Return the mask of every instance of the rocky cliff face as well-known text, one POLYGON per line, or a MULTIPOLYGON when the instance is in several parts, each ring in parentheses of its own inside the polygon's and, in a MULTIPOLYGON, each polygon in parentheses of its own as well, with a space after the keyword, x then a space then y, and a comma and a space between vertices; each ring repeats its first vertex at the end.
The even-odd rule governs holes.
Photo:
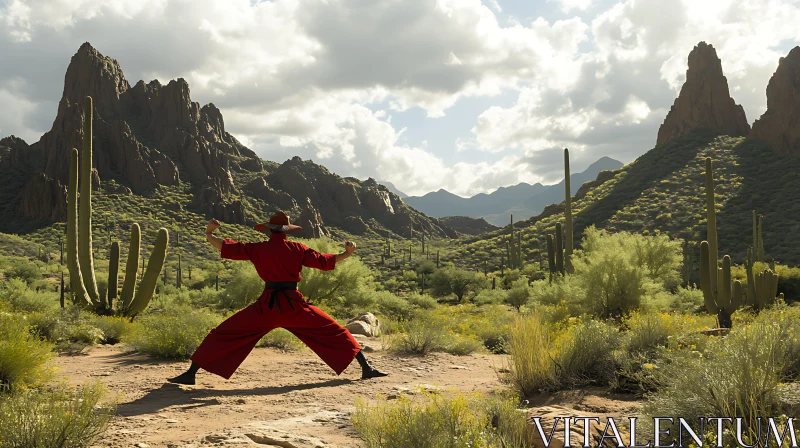
POLYGON ((767 110, 753 125, 751 136, 767 142, 784 154, 800 154, 800 47, 794 47, 786 57, 780 58, 778 68, 771 78, 766 89, 767 97, 767 110))
POLYGON ((457 233, 447 225, 420 213, 407 205, 395 194, 371 178, 365 181, 352 178, 343 178, 310 161, 305 161, 298 157, 294 157, 269 172, 248 183, 246 190, 251 196, 265 200, 284 210, 294 210, 298 213, 297 224, 304 227, 305 236, 319 236, 329 232, 328 227, 335 227, 356 235, 382 228, 406 235, 410 226, 416 231, 425 231, 427 235, 438 237, 456 237, 457 233))
POLYGON ((372 180, 344 179, 313 163, 296 157, 269 171, 265 162, 226 131, 222 114, 213 104, 202 105, 191 101, 188 83, 182 78, 163 85, 158 81, 140 81, 131 87, 117 61, 100 53, 86 42, 71 59, 65 77, 64 90, 52 128, 31 146, 13 135, 0 141, 0 175, 14 178, 0 193, 2 214, 40 221, 66 220, 66 189, 69 171, 68 154, 72 148, 82 149, 83 102, 86 95, 93 98, 93 145, 94 187, 99 188, 102 180, 114 180, 122 193, 147 195, 159 186, 173 186, 188 181, 193 194, 191 208, 230 223, 253 224, 271 210, 284 210, 306 230, 306 236, 320 236, 330 233, 329 226, 357 233, 383 229, 405 234, 410 226, 436 236, 457 236, 452 229, 408 207, 396 196, 372 180))
MULTIPOLYGON (((100 179, 114 179, 138 193, 145 193, 161 185, 176 185, 183 179, 198 185, 204 197, 220 198, 230 193, 229 175, 225 175, 223 168, 233 165, 233 169, 260 169, 261 164, 256 155, 225 131, 221 112, 212 104, 201 107, 190 99, 188 84, 182 78, 163 86, 156 80, 146 84, 141 81, 131 88, 116 60, 102 55, 86 42, 72 58, 66 73, 63 95, 52 127, 35 146, 42 155, 41 164, 34 170, 52 181, 45 183, 39 174, 31 177, 30 191, 54 197, 58 193, 52 189, 67 183, 69 150, 82 147, 83 99, 91 95, 94 104, 93 161, 100 179)), ((31 196, 26 195, 19 209, 22 216, 33 218, 47 215, 50 210, 45 203, 31 201, 31 196)), ((206 205, 207 212, 221 213, 243 224, 243 214, 234 209, 219 210, 218 203, 198 202, 206 205)))
POLYGON ((742 106, 736 104, 730 95, 726 78, 723 74, 720 60, 713 46, 701 41, 689 54, 686 80, 679 95, 658 132, 657 147, 675 138, 686 134, 693 128, 707 128, 732 136, 744 136, 749 134, 750 128, 742 106))

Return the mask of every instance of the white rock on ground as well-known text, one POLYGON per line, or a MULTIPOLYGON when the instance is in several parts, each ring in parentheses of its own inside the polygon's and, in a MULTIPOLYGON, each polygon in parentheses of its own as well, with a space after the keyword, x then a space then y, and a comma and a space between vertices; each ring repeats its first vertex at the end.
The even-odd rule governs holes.
POLYGON ((375 337, 380 335, 380 321, 371 313, 363 313, 349 320, 345 326, 350 333, 363 335, 371 337, 375 337))

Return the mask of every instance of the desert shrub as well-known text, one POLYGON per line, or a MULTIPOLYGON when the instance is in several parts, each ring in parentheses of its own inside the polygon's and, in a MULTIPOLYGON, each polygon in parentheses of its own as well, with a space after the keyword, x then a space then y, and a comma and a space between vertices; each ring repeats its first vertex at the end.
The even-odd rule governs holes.
POLYGON ((513 282, 510 289, 507 294, 506 303, 513 307, 519 311, 521 307, 527 305, 531 295, 530 288, 528 284, 528 279, 525 277, 521 277, 517 281, 513 282))
POLYGON ((784 293, 787 302, 800 301, 800 268, 781 265, 777 265, 776 270, 779 276, 778 281, 778 293, 784 293))
POLYGON ((683 313, 688 312, 692 312, 703 306, 704 299, 702 290, 700 288, 690 287, 685 288, 680 286, 672 297, 672 301, 669 307, 669 310, 683 313))
POLYGON ((306 346, 296 336, 287 330, 282 328, 278 328, 271 331, 260 340, 257 345, 259 347, 271 347, 286 351, 296 351, 303 350, 306 346))
POLYGON ((229 270, 230 279, 218 296, 220 308, 229 310, 240 309, 252 303, 258 299, 264 290, 264 282, 257 273, 254 266, 249 262, 241 262, 232 264, 229 270))
POLYGON ((213 287, 200 287, 200 288, 189 290, 189 296, 191 304, 196 307, 210 307, 214 306, 220 302, 220 292, 216 291, 213 287))
POLYGON ((371 405, 359 399, 352 417, 354 426, 364 440, 367 448, 404 448, 408 447, 425 448, 451 447, 456 448, 497 446, 523 448, 534 446, 526 427, 525 413, 517 412, 513 398, 502 397, 494 398, 460 394, 450 395, 426 393, 423 400, 412 400, 404 396, 390 402, 381 402, 371 405))
POLYGON ((430 281, 431 291, 434 296, 441 297, 451 295, 455 295, 459 303, 470 291, 474 290, 478 282, 476 275, 472 272, 452 267, 446 267, 437 270, 431 276, 430 281))
POLYGON ((680 241, 670 239, 668 235, 659 234, 647 237, 635 234, 629 234, 627 241, 635 255, 636 264, 644 268, 649 279, 668 290, 676 288, 680 282, 679 268, 682 264, 681 245, 680 241))
POLYGON ((575 324, 562 331, 554 342, 556 373, 557 379, 562 386, 569 387, 583 386, 589 384, 606 384, 613 379, 616 368, 614 351, 620 347, 620 336, 617 328, 602 321, 578 319, 575 324))
POLYGON ((429 260, 425 260, 417 266, 416 271, 419 274, 429 275, 433 273, 437 269, 435 262, 429 260))
POLYGON ((23 316, 6 313, 0 313, 0 388, 7 387, 14 388, 40 382, 48 379, 50 372, 45 366, 52 357, 52 345, 39 339, 29 331, 29 327, 23 316))
POLYGON ((444 338, 441 350, 443 352, 459 356, 462 356, 471 354, 482 349, 483 345, 476 337, 457 334, 452 332, 444 338))
POLYGON ((500 289, 482 289, 473 297, 473 302, 478 305, 499 304, 504 302, 507 296, 507 291, 500 289))
POLYGON ((666 347, 670 336, 674 335, 678 329, 678 319, 668 314, 652 312, 646 313, 639 313, 637 312, 628 317, 624 323, 627 328, 625 335, 626 342, 625 346, 630 354, 641 353, 647 354, 652 352, 660 347, 666 347))
POLYGON ((7 258, 10 263, 10 269, 7 271, 10 278, 15 279, 13 278, 19 279, 29 284, 33 283, 41 279, 42 277, 41 273, 36 263, 20 257, 7 258))
POLYGON ((39 447, 44 448, 80 448, 92 446, 105 431, 113 412, 114 407, 101 403, 105 391, 99 383, 77 388, 73 390, 63 386, 52 390, 25 390, 0 399, 0 437, 0 446, 11 448, 39 447))
POLYGON ((552 358, 550 352, 550 330, 536 314, 527 316, 517 316, 512 326, 509 344, 509 362, 510 380, 520 395, 525 396, 554 385, 552 365, 552 358))
POLYGON ((199 345, 211 329, 221 321, 221 317, 204 310, 198 310, 182 307, 175 307, 164 311, 145 315, 140 319, 129 337, 124 341, 129 343, 137 350, 158 358, 169 358, 184 359, 190 356, 199 345))
POLYGON ((413 316, 414 308, 412 304, 407 300, 387 291, 375 291, 370 294, 379 313, 396 321, 404 321, 408 320, 413 316))
POLYGON ((436 308, 438 302, 432 297, 426 294, 412 293, 407 297, 407 302, 421 309, 425 309, 427 310, 436 308))
MULTIPOLYGON (((659 391, 649 395, 643 409, 647 416, 680 417, 703 415, 708 416, 742 416, 746 443, 750 443, 754 434, 750 431, 757 428, 757 417, 781 415, 782 411, 778 393, 778 384, 785 366, 783 334, 778 325, 760 323, 735 329, 727 338, 714 338, 709 341, 705 354, 696 351, 682 350, 670 352, 658 370, 659 391)), ((697 422, 687 418, 697 432, 697 422)), ((728 440, 727 446, 734 441, 728 440)))
POLYGON ((388 335, 384 339, 384 347, 391 352, 420 355, 425 355, 431 352, 438 351, 442 351, 446 346, 449 336, 448 330, 444 327, 440 321, 429 316, 420 316, 419 318, 403 323, 399 324, 400 333, 388 335))
POLYGON ((572 316, 577 316, 584 313, 584 305, 586 301, 586 293, 584 284, 578 276, 574 275, 567 275, 566 277, 554 279, 552 282, 545 280, 534 281, 531 286, 530 293, 530 301, 536 304, 556 306, 561 306, 567 308, 572 316))
POLYGON ((584 234, 584 252, 574 260, 575 272, 583 283, 586 294, 584 299, 585 310, 601 317, 619 317, 638 308, 645 293, 645 283, 648 271, 640 264, 635 249, 636 235, 623 232, 612 234, 589 227, 584 234))
POLYGON ((17 278, 12 278, 7 281, 0 283, 0 301, 9 304, 12 310, 26 313, 37 312, 53 309, 58 303, 59 297, 57 293, 50 291, 37 291, 31 288, 23 279, 17 278))
POLYGON ((117 344, 131 331, 132 325, 127 318, 112 316, 96 316, 92 321, 93 327, 99 329, 101 333, 100 342, 104 344, 117 344))

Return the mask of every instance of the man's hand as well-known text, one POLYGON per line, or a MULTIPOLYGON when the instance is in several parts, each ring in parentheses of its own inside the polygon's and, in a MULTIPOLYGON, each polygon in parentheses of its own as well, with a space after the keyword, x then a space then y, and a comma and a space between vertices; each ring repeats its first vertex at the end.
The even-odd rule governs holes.
POLYGON ((216 219, 212 219, 208 222, 205 234, 207 239, 210 244, 216 249, 221 250, 223 243, 223 239, 213 235, 214 231, 221 226, 220 222, 216 219))
POLYGON ((335 256, 335 260, 337 263, 342 261, 348 258, 352 253, 356 251, 356 244, 349 241, 345 241, 345 251, 335 256))
POLYGON ((205 233, 208 235, 212 233, 218 228, 222 225, 221 224, 218 220, 214 219, 212 219, 208 222, 207 227, 205 233))

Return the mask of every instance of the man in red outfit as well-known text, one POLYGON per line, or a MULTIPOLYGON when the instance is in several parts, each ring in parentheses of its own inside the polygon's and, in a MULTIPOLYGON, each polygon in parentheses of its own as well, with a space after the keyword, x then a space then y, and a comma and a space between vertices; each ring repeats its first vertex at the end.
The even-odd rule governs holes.
POLYGON ((281 212, 271 217, 269 222, 255 226, 256 230, 269 231, 270 237, 268 241, 253 243, 243 243, 217 237, 212 234, 221 225, 215 218, 208 222, 206 237, 210 244, 219 250, 222 258, 236 260, 248 260, 253 263, 259 275, 265 282, 265 289, 257 301, 233 315, 211 331, 191 357, 192 362, 188 371, 167 381, 179 384, 195 385, 195 375, 200 368, 223 377, 228 380, 262 337, 275 328, 284 328, 291 332, 310 348, 339 376, 355 358, 362 367, 362 380, 389 375, 371 367, 361 351, 361 347, 349 332, 324 312, 306 302, 297 288, 303 266, 327 271, 334 269, 337 263, 349 257, 357 248, 350 240, 345 243, 345 252, 338 254, 322 254, 300 243, 289 241, 286 235, 298 232, 302 228, 290 224, 287 216, 281 212))

